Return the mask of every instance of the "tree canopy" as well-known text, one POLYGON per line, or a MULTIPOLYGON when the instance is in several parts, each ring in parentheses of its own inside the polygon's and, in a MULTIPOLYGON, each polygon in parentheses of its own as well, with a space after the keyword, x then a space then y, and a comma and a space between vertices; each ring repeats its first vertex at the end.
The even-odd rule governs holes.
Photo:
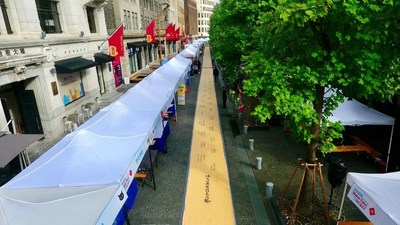
MULTIPOLYGON (((400 2, 391 0, 310 0, 306 1, 290 0, 244 0, 240 1, 230 0, 222 0, 215 10, 211 20, 210 36, 212 48, 216 58, 224 64, 238 68, 241 64, 245 66, 244 94, 258 98, 259 103, 252 114, 263 122, 273 115, 287 116, 293 134, 297 139, 308 143, 307 161, 313 161, 316 157, 316 151, 320 150, 324 153, 330 152, 334 147, 331 141, 341 136, 342 127, 339 122, 333 123, 327 120, 344 96, 390 101, 400 88, 399 58, 400 2), (328 97, 323 95, 330 89, 337 93, 328 97)), ((231 80, 239 74, 230 72, 231 80)))

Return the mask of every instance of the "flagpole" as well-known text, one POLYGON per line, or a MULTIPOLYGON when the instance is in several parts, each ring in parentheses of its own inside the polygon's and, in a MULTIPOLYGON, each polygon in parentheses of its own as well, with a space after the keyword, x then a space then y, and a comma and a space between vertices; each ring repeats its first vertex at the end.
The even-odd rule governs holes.
POLYGON ((124 24, 124 21, 122 21, 117 27, 111 34, 111 35, 108 36, 107 39, 102 42, 100 46, 98 46, 98 50, 100 50, 100 49, 105 42, 109 40, 109 39, 120 27, 120 26, 124 24))

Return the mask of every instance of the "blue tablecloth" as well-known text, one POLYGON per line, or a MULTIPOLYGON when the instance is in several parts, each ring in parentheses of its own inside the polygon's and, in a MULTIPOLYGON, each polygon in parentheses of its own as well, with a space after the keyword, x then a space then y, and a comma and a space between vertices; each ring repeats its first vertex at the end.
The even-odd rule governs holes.
POLYGON ((129 211, 133 208, 133 205, 137 195, 138 189, 137 184, 134 180, 127 191, 128 198, 119 212, 113 224, 114 225, 123 225, 126 219, 126 216, 129 211))
POLYGON ((163 133, 161 137, 159 138, 154 138, 155 142, 154 149, 156 149, 160 152, 166 152, 167 150, 167 145, 166 140, 167 142, 167 137, 168 137, 170 133, 170 129, 168 121, 163 121, 163 127, 164 125, 163 132, 163 133))

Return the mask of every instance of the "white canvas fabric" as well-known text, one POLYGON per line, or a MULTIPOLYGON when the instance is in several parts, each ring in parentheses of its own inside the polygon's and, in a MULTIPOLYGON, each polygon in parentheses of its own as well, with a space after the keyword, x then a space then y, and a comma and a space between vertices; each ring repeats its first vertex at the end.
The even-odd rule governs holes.
POLYGON ((369 125, 394 125, 395 119, 371 108, 361 103, 356 100, 349 100, 346 98, 344 102, 339 104, 338 106, 332 113, 333 115, 328 119, 333 122, 341 121, 342 125, 348 126, 369 125))
POLYGON ((0 188, 0 225, 29 225, 33 224, 48 225, 63 225, 78 224, 93 225, 112 224, 116 216, 127 198, 126 192, 133 180, 134 175, 152 139, 159 133, 162 126, 161 112, 170 105, 179 84, 187 72, 191 61, 178 56, 156 70, 142 82, 132 88, 110 105, 102 109, 74 131, 66 136, 19 174, 0 188))
POLYGON ((373 224, 380 225, 400 225, 400 212, 399 208, 400 204, 400 195, 397 193, 400 188, 400 172, 391 172, 393 173, 377 174, 355 173, 348 173, 346 181, 351 188, 347 196, 363 213, 373 224))

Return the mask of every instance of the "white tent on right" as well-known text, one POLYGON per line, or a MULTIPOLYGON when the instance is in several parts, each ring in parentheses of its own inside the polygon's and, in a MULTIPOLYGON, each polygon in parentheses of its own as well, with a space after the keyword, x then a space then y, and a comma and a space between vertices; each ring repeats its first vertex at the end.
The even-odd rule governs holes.
POLYGON ((342 224, 340 219, 347 190, 347 186, 351 186, 347 196, 367 218, 373 225, 400 225, 400 212, 399 208, 400 204, 400 195, 397 193, 400 188, 400 172, 385 173, 383 174, 376 173, 372 174, 364 173, 353 173, 351 172, 347 174, 346 183, 342 199, 337 223, 338 225, 342 224))
MULTIPOLYGON (((350 100, 345 98, 344 102, 339 104, 337 108, 332 111, 332 116, 328 118, 329 121, 334 122, 340 121, 343 126, 350 126, 373 125, 383 125, 392 126, 391 131, 386 162, 386 166, 385 170, 387 172, 393 136, 394 126, 395 122, 395 118, 391 117, 369 107, 356 100, 350 100)), ((324 96, 330 96, 334 92, 329 92, 324 96)))

